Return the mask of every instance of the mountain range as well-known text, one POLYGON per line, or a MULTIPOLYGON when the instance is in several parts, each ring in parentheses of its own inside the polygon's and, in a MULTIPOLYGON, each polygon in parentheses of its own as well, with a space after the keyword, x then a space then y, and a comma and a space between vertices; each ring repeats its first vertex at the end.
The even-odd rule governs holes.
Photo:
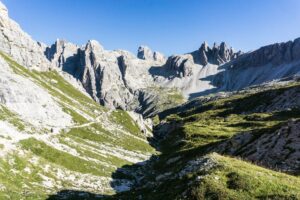
POLYGON ((300 199, 300 77, 300 38, 291 41, 269 45, 250 52, 236 51, 225 43, 215 44, 211 47, 205 42, 195 51, 180 55, 166 56, 145 46, 139 46, 136 55, 124 50, 105 50, 98 41, 92 40, 81 46, 59 39, 49 46, 34 40, 14 21, 10 18, 6 6, 0 3, 0 199, 300 199))

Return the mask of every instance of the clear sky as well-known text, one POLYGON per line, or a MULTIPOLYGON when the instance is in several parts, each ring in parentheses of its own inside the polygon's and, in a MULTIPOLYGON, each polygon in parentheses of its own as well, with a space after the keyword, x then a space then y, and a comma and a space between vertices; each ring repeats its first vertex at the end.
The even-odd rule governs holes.
POLYGON ((107 49, 125 49, 135 53, 138 46, 142 44, 167 54, 185 53, 199 48, 202 42, 206 41, 211 45, 215 42, 224 41, 238 50, 240 49, 244 51, 253 50, 263 45, 290 40, 300 37, 300 0, 1 0, 8 7, 10 16, 20 24, 22 28, 34 38, 47 44, 51 44, 58 38, 62 38, 77 44, 83 44, 90 39, 96 39, 107 49))

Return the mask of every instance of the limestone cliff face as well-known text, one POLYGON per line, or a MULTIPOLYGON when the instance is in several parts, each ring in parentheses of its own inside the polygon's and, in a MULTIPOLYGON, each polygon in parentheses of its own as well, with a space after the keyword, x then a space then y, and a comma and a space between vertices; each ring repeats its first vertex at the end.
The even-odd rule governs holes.
POLYGON ((49 61, 52 61, 52 64, 62 70, 73 74, 77 73, 74 70, 77 68, 73 66, 77 64, 78 64, 79 61, 77 57, 79 47, 78 46, 64 40, 61 40, 57 39, 55 43, 49 47, 45 47, 44 53, 46 57, 49 61))
POLYGON ((15 61, 16 61, 20 64, 25 66, 29 68, 33 68, 37 70, 47 70, 52 67, 50 63, 45 57, 43 51, 44 45, 33 40, 29 35, 24 32, 16 22, 9 18, 7 9, 0 1, 0 50, 9 55, 13 57, 15 61))
POLYGON ((245 54, 232 62, 233 67, 237 67, 235 68, 241 67, 245 68, 250 67, 256 67, 269 64, 272 64, 273 66, 285 64, 288 64, 295 61, 299 61, 300 59, 300 38, 298 38, 293 41, 289 41, 284 43, 277 43, 259 48, 259 49, 249 53, 245 54))
POLYGON ((190 76, 193 75, 193 70, 192 68, 194 64, 193 57, 189 54, 185 54, 187 55, 177 55, 169 57, 167 61, 166 66, 167 70, 173 71, 175 72, 177 76, 182 77, 190 76))
POLYGON ((223 42, 219 45, 215 44, 211 49, 205 41, 199 49, 191 53, 180 55, 174 55, 168 58, 166 65, 166 69, 174 72, 177 77, 187 77, 196 74, 196 70, 193 70, 193 66, 198 65, 202 65, 203 68, 209 64, 216 65, 221 65, 237 58, 243 53, 239 52, 235 52, 230 46, 230 48, 223 42))
POLYGON ((149 102, 141 101, 146 96, 156 96, 160 94, 153 94, 154 90, 148 90, 149 87, 177 88, 187 97, 191 98, 221 91, 227 91, 238 90, 249 86, 287 77, 297 74, 300 71, 299 38, 292 42, 271 45, 263 47, 255 51, 243 54, 240 52, 235 52, 224 43, 220 45, 215 45, 211 48, 205 43, 201 45, 200 49, 191 53, 171 56, 166 60, 160 53, 154 52, 149 48, 144 46, 139 47, 137 56, 125 51, 120 50, 114 51, 107 51, 96 41, 92 40, 82 47, 60 40, 56 41, 55 44, 45 50, 45 55, 57 68, 70 74, 82 83, 83 86, 94 100, 110 108, 120 108, 128 110, 140 110, 142 106, 146 111, 145 104, 150 105, 149 102), (144 94, 150 91, 151 94, 144 94))
POLYGON ((284 43, 278 43, 271 45, 266 46, 252 52, 246 53, 231 61, 219 67, 222 71, 215 76, 210 79, 215 86, 221 90, 225 91, 232 90, 239 90, 245 87, 252 85, 256 85, 261 84, 265 82, 277 80, 288 77, 297 75, 300 71, 300 38, 284 43))
POLYGON ((166 59, 165 57, 162 53, 155 51, 156 52, 152 52, 152 51, 149 47, 145 46, 140 46, 138 49, 137 57, 140 59, 147 60, 157 61, 163 63, 167 60, 166 59))
MULTIPOLYGON (((94 100, 110 108, 119 108, 129 110, 136 110, 139 106, 139 97, 144 88, 149 87, 154 84, 153 79, 148 70, 153 66, 157 66, 162 65, 163 55, 156 53, 151 53, 151 57, 144 56, 141 60, 129 52, 120 50, 112 51, 106 51, 96 40, 90 40, 85 46, 81 47, 75 45, 58 39, 52 46, 46 49, 45 54, 52 63, 64 71, 69 73, 81 82, 86 91, 89 93, 94 100)), ((152 52, 149 48, 148 50, 152 52)))
POLYGON ((209 47, 205 41, 201 46, 198 51, 193 52, 192 54, 195 60, 195 62, 204 66, 208 64, 209 63, 219 65, 226 63, 240 56, 243 53, 240 51, 235 53, 231 46, 229 48, 225 42, 222 42, 219 46, 215 43, 212 48, 209 47))
POLYGON ((90 40, 85 46, 79 46, 59 39, 49 47, 35 41, 21 29, 19 25, 9 18, 7 8, 0 3, 0 50, 9 55, 17 62, 31 69, 42 70, 55 69, 61 72, 66 72, 76 79, 69 82, 75 83, 76 88, 83 86, 84 90, 96 101, 110 108, 120 108, 128 110, 137 110, 149 103, 142 100, 144 96, 158 97, 160 91, 148 88, 176 88, 185 96, 189 98, 222 91, 238 90, 250 86, 295 75, 300 72, 300 38, 292 41, 265 46, 255 51, 246 53, 236 52, 223 42, 219 45, 215 44, 211 48, 204 42, 199 49, 193 52, 181 55, 174 55, 167 58, 162 54, 145 46, 140 46, 136 56, 127 51, 119 50, 111 51, 105 50, 96 40, 90 40), (150 91, 151 94, 144 94, 150 91))

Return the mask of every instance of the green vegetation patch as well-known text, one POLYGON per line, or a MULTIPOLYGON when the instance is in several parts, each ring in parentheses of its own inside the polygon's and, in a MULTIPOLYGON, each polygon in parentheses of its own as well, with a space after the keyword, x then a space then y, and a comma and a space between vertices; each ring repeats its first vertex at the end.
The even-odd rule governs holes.
POLYGON ((300 108, 295 108, 283 111, 263 112, 259 112, 258 107, 262 107, 269 105, 276 96, 290 89, 300 88, 299 85, 293 85, 282 88, 272 89, 267 91, 250 94, 238 94, 227 98, 221 99, 203 104, 202 106, 196 107, 182 113, 173 114, 164 119, 170 124, 174 124, 178 127, 168 135, 170 136, 161 144, 166 150, 177 145, 179 150, 195 148, 202 146, 215 144, 219 142, 230 138, 234 135, 250 131, 258 136, 264 133, 271 133, 287 122, 290 118, 299 119, 300 117, 300 108))
POLYGON ((86 120, 80 113, 75 110, 68 107, 74 107, 78 110, 93 118, 97 117, 101 113, 107 109, 101 106, 92 99, 81 92, 72 85, 65 80, 59 73, 55 71, 39 72, 34 70, 30 70, 20 65, 9 57, 9 56, 2 52, 0 52, 0 56, 1 56, 5 59, 16 74, 26 77, 30 79, 45 89, 54 97, 55 97, 58 102, 63 108, 66 111, 72 116, 74 121, 80 124, 86 122, 86 120), (69 105, 67 107, 65 104, 69 105))
POLYGON ((29 163, 29 156, 23 156, 21 157, 15 154, 11 154, 7 157, 2 157, 0 160, 0 199, 34 199, 32 200, 39 199, 45 199, 47 195, 45 193, 45 189, 41 185, 42 179, 39 174, 41 170, 38 166, 34 166, 29 163), (24 170, 29 169, 30 171, 24 170))
POLYGON ((238 159, 217 155, 219 154, 212 154, 211 158, 216 159, 220 166, 207 176, 204 176, 201 182, 193 187, 193 193, 196 199, 267 199, 300 199, 300 178, 277 172, 257 166, 247 162, 238 159))
MULTIPOLYGON (((92 145, 91 144, 87 142, 90 141, 101 144, 107 144, 112 145, 116 147, 120 147, 126 150, 145 153, 154 152, 154 149, 149 145, 147 141, 144 141, 134 137, 129 134, 130 135, 127 135, 121 132, 118 132, 113 134, 108 131, 102 127, 100 123, 93 123, 88 127, 72 128, 68 133, 64 133, 66 137, 73 136, 73 139, 77 140, 79 142, 84 142, 88 145, 92 145)), ((96 145, 95 148, 99 148, 96 145)))
POLYGON ((115 123, 123 126, 125 130, 126 130, 130 133, 139 136, 143 136, 140 129, 136 123, 130 116, 126 111, 120 110, 115 110, 117 111, 113 111, 110 116, 112 121, 115 122, 115 123))
POLYGON ((21 120, 18 115, 12 112, 5 107, 6 106, 0 105, 0 120, 9 122, 11 124, 15 127, 20 131, 24 131, 26 126, 26 123, 21 120))
POLYGON ((50 162, 64 167, 72 171, 74 171, 86 174, 91 174, 99 176, 107 176, 114 170, 103 166, 102 166, 92 161, 88 161, 65 152, 63 152, 49 146, 43 142, 37 140, 33 138, 31 138, 24 140, 20 141, 21 146, 25 149, 30 151, 36 155, 41 157, 50 162))

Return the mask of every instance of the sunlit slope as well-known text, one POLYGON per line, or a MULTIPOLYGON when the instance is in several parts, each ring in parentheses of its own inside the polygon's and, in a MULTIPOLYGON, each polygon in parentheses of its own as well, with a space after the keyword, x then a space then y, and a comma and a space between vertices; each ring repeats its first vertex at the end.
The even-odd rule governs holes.
MULTIPOLYGON (((126 111, 109 111, 95 102, 87 95, 76 89, 55 71, 44 72, 30 71, 17 63, 1 52, 1 57, 7 62, 15 75, 20 78, 25 78, 31 81, 33 85, 47 92, 56 103, 67 115, 71 116, 71 123, 65 126, 50 125, 41 123, 33 124, 19 113, 9 109, 8 102, 1 100, 0 125, 0 146, 1 150, 0 169, 0 199, 18 199, 25 197, 29 199, 42 199, 63 189, 75 189, 106 194, 129 189, 132 184, 130 180, 116 179, 112 182, 111 175, 117 168, 121 166, 146 160, 155 151, 146 141, 151 131, 141 131, 141 128, 126 111)), ((43 105, 48 112, 52 110, 43 105)), ((3 85, 4 89, 10 85, 3 85)))
POLYGON ((161 140, 158 146, 162 153, 144 170, 149 172, 134 190, 111 197, 113 199, 133 199, 141 196, 145 199, 300 199, 299 156, 299 139, 300 131, 299 126, 300 122, 299 99, 300 86, 298 80, 294 80, 278 84, 274 84, 257 87, 235 93, 199 98, 169 112, 173 113, 165 118, 161 117, 160 124, 156 126, 155 131, 156 137, 161 140))

